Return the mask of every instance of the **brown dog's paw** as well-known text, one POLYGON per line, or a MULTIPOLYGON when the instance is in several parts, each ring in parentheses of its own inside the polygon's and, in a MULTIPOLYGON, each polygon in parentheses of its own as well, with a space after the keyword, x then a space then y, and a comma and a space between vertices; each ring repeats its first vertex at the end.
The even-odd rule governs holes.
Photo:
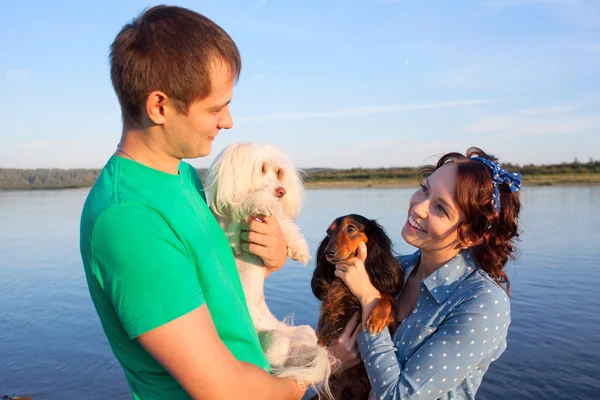
POLYGON ((367 327, 372 335, 373 334, 382 332, 386 327, 394 322, 394 313, 393 311, 394 301, 393 297, 388 295, 384 295, 378 302, 371 312, 367 320, 367 327))

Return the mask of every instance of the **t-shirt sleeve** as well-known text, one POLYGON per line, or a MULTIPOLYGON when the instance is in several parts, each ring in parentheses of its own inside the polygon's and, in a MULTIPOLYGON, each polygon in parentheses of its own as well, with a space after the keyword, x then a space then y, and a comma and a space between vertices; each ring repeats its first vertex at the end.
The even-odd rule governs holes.
POLYGON ((93 242, 94 275, 111 303, 129 337, 134 338, 157 327, 167 323, 201 306, 205 301, 194 267, 186 248, 165 220, 155 211, 145 206, 132 204, 121 204, 114 206, 103 212, 97 221, 94 229, 93 242))

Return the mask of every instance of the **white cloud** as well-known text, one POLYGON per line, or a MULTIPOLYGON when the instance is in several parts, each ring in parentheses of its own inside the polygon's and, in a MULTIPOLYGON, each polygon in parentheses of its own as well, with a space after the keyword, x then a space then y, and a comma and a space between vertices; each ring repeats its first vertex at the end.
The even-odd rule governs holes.
POLYGON ((502 100, 494 99, 469 99, 465 100, 461 100, 421 104, 407 104, 391 105, 369 106, 358 107, 347 109, 324 112, 311 112, 297 113, 273 114, 258 116, 238 117, 237 121, 254 121, 277 120, 323 118, 348 117, 354 116, 376 114, 390 112, 419 110, 432 109, 464 107, 491 104, 502 100))
POLYGON ((577 105, 562 105, 560 106, 550 106, 518 110, 511 113, 492 115, 470 123, 465 127, 465 131, 471 133, 487 133, 500 134, 509 137, 543 136, 556 135, 575 135, 600 130, 600 117, 595 115, 582 112, 582 107, 577 105))
POLYGON ((31 75, 30 71, 26 69, 16 69, 14 70, 8 70, 6 73, 6 79, 9 81, 17 81, 26 79, 30 77, 31 75))
POLYGON ((253 6, 252 10, 255 10, 261 7, 266 3, 267 3, 268 0, 260 0, 253 6))

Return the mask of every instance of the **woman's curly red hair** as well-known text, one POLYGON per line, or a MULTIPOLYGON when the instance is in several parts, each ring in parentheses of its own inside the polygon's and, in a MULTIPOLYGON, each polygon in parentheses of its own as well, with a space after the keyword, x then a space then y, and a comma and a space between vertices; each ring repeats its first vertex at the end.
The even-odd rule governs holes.
POLYGON ((457 164, 457 179, 455 189, 455 202, 464 215, 464 220, 458 225, 458 237, 462 245, 470 249, 481 267, 500 285, 505 287, 506 293, 510 294, 510 282, 503 269, 509 259, 515 260, 516 247, 514 243, 519 238, 518 225, 518 220, 521 207, 519 192, 511 192, 506 184, 499 185, 501 208, 499 214, 492 203, 493 189, 493 183, 490 170, 481 162, 470 158, 477 156, 481 156, 497 162, 496 158, 475 147, 471 147, 466 151, 466 156, 455 152, 446 154, 440 158, 436 166, 426 166, 419 168, 419 181, 445 164, 452 163, 457 164))

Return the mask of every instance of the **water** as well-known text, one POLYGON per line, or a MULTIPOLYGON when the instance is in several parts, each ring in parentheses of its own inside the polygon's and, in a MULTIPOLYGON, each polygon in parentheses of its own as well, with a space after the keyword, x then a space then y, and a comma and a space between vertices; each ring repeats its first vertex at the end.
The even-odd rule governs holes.
MULTIPOLYGON (((88 190, 0 192, 0 393, 28 395, 38 399, 56 400, 67 398, 90 399, 129 399, 130 395, 122 372, 110 350, 89 297, 81 264, 78 245, 79 213, 88 190)), ((594 399, 600 392, 600 296, 597 292, 600 282, 600 187, 540 187, 523 189, 522 238, 519 259, 506 268, 512 284, 512 322, 508 338, 508 350, 490 367, 478 394, 478 399, 594 399)), ((414 251, 400 238, 400 228, 404 223, 411 189, 344 190, 310 190, 307 195, 307 203, 298 222, 314 254, 328 224, 337 216, 353 212, 380 219, 400 254, 414 251)), ((297 323, 316 325, 318 306, 309 286, 313 265, 305 268, 291 262, 267 280, 267 300, 275 314, 281 318, 293 311, 297 323)))

